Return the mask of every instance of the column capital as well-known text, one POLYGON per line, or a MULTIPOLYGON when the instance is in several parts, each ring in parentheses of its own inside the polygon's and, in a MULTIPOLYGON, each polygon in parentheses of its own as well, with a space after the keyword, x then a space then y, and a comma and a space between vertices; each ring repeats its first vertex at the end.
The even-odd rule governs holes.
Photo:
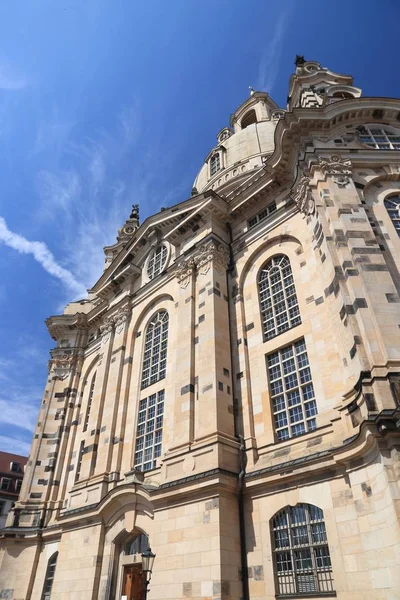
POLYGON ((226 270, 229 264, 229 253, 223 245, 213 240, 211 240, 201 245, 193 257, 197 268, 200 274, 207 274, 211 266, 212 262, 217 270, 221 275, 226 270))

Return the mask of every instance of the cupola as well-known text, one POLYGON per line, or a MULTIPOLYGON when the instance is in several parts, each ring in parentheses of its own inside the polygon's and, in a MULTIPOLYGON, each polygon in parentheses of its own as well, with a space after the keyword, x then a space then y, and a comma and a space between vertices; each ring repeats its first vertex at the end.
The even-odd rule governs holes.
POLYGON ((237 109, 230 117, 230 127, 225 127, 217 134, 217 144, 208 154, 202 167, 195 180, 192 193, 200 193, 210 189, 217 190, 220 195, 226 194, 232 186, 237 184, 239 179, 248 177, 254 170, 262 167, 264 158, 272 153, 274 149, 274 134, 277 123, 284 116, 286 111, 280 108, 266 92, 258 92, 250 88, 250 96, 237 109))

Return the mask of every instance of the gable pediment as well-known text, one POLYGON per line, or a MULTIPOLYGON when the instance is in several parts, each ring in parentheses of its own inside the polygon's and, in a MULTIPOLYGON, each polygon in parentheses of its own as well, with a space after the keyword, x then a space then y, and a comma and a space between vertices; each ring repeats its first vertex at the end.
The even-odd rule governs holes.
POLYGON ((106 248, 106 252, 112 250, 117 252, 102 275, 90 291, 101 297, 107 296, 110 290, 116 287, 128 277, 139 277, 148 252, 163 240, 173 245, 178 245, 186 232, 195 227, 198 222, 207 217, 212 216, 225 222, 229 220, 228 209, 228 203, 214 192, 210 190, 147 218, 137 230, 131 239, 120 248, 121 244, 106 248))

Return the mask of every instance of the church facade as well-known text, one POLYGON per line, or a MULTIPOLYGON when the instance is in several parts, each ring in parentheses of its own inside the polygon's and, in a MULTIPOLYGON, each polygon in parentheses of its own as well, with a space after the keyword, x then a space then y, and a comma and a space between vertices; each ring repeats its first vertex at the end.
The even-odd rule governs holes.
POLYGON ((47 325, 54 342, 46 385, 19 500, 0 535, 0 598, 15 600, 145 600, 142 554, 149 546, 156 555, 148 594, 149 600, 259 600, 336 597, 341 600, 400 600, 400 100, 363 97, 350 76, 335 73, 299 56, 290 80, 287 109, 281 109, 265 92, 254 92, 231 116, 195 180, 191 198, 154 214, 139 225, 137 206, 118 234, 117 243, 105 249, 106 268, 85 299, 69 304, 62 315, 49 317, 47 325))

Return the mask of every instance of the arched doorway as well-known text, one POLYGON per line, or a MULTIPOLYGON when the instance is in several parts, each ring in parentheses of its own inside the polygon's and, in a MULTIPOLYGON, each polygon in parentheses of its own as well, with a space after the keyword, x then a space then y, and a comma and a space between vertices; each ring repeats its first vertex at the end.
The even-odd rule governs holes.
POLYGON ((145 578, 142 570, 141 557, 142 552, 149 548, 149 540, 146 534, 140 532, 136 532, 132 534, 124 536, 119 540, 120 554, 120 565, 123 571, 120 571, 121 579, 121 600, 145 600, 145 578))

